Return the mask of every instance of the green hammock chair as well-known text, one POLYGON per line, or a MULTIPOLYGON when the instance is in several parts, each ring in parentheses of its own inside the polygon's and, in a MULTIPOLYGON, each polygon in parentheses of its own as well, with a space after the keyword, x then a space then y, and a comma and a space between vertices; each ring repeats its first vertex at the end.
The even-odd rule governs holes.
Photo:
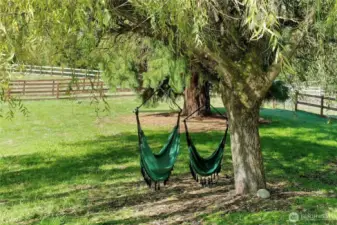
POLYGON ((160 182, 164 182, 165 186, 171 174, 173 167, 178 155, 180 146, 180 132, 179 128, 180 120, 180 115, 182 111, 180 107, 172 100, 175 106, 179 108, 178 118, 175 126, 169 135, 167 143, 163 146, 159 153, 153 153, 153 152, 148 144, 147 139, 141 127, 139 116, 139 108, 145 104, 156 92, 154 92, 146 101, 134 110, 136 116, 137 124, 138 135, 140 156, 140 161, 141 173, 147 185, 151 188, 153 183, 155 190, 160 189, 160 182))
POLYGON ((226 121, 226 127, 224 135, 221 140, 217 148, 210 157, 204 158, 199 154, 195 146, 189 133, 187 123, 187 119, 200 110, 205 106, 202 106, 192 113, 185 118, 183 122, 184 122, 186 133, 185 131, 188 148, 189 154, 189 165, 191 174, 194 179, 199 182, 203 185, 210 184, 215 180, 215 176, 221 171, 221 164, 224 152, 225 144, 227 136, 228 128, 228 121, 227 117, 223 116, 218 110, 211 105, 211 107, 221 115, 226 121))

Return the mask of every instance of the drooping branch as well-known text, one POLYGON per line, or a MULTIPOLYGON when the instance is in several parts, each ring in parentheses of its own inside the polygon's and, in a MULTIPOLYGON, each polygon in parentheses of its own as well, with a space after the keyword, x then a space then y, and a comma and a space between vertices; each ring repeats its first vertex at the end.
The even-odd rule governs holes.
MULTIPOLYGON (((276 49, 275 59, 267 71, 264 71, 253 65, 254 63, 258 63, 258 61, 249 62, 243 64, 244 68, 235 66, 233 63, 229 64, 227 58, 227 63, 222 65, 222 70, 228 79, 233 83, 232 88, 233 86, 234 91, 238 93, 237 97, 246 108, 251 108, 253 107, 262 100, 272 84, 273 80, 280 74, 285 59, 289 60, 293 56, 299 45, 309 28, 309 27, 314 21, 315 10, 313 8, 304 20, 300 23, 298 28, 294 29, 289 40, 289 44, 285 48, 280 51, 276 49), (243 74, 247 66, 254 68, 250 74, 243 74), (234 85, 239 84, 241 85, 234 85)), ((254 49, 251 50, 254 52, 254 49)))
POLYGON ((289 43, 283 49, 279 54, 280 57, 276 58, 273 64, 270 68, 268 75, 269 82, 271 83, 278 75, 281 71, 282 67, 282 65, 284 62, 284 58, 288 60, 290 60, 293 56, 304 37, 308 31, 310 25, 314 22, 314 18, 315 14, 316 13, 315 8, 312 8, 310 12, 307 16, 304 21, 301 22, 298 28, 294 29, 289 40, 289 43))

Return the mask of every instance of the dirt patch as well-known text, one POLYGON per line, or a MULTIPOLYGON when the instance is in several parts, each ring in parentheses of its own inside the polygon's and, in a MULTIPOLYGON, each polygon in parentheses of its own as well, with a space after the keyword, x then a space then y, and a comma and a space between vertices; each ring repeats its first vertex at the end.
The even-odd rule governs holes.
MULTIPOLYGON (((161 185, 161 190, 157 191, 148 188, 143 180, 120 184, 116 183, 99 186, 80 186, 80 190, 88 188, 88 198, 84 208, 78 208, 74 207, 63 209, 57 216, 87 217, 95 214, 106 213, 113 214, 112 218, 98 217, 98 219, 90 222, 97 224, 160 224, 164 225, 183 224, 209 224, 205 220, 206 216, 216 213, 221 217, 231 213, 249 213, 271 211, 281 211, 285 212, 293 209, 294 197, 299 196, 304 196, 327 197, 326 194, 318 192, 289 192, 284 189, 289 185, 286 181, 281 181, 277 183, 268 183, 267 188, 271 193, 271 197, 267 199, 258 198, 255 194, 247 195, 236 195, 234 188, 234 179, 232 175, 224 176, 221 174, 216 184, 209 186, 203 187, 192 179, 190 174, 186 174, 177 176, 173 175, 167 186, 161 185)), ((17 224, 29 224, 38 222, 40 218, 36 218, 29 220, 17 224)), ((297 212, 304 209, 300 207, 296 207, 297 212)))
POLYGON ((273 121, 269 120, 263 118, 259 118, 259 123, 262 124, 268 124, 273 123, 271 122, 273 121))
POLYGON ((274 188, 271 189, 272 197, 268 199, 261 199, 254 195, 236 195, 234 189, 233 178, 227 177, 221 177, 217 184, 207 187, 203 187, 188 176, 185 177, 173 178, 167 187, 162 187, 160 191, 151 190, 143 194, 129 197, 126 196, 109 202, 109 205, 117 215, 121 214, 124 218, 119 222, 127 224, 131 223, 136 224, 140 223, 145 224, 179 224, 184 223, 191 224, 197 222, 196 224, 203 224, 203 216, 214 213, 220 212, 224 215, 229 213, 240 212, 255 212, 277 210, 284 211, 289 210, 291 203, 291 197, 296 196, 309 196, 316 195, 316 193, 298 193, 296 192, 290 193, 274 187, 282 187, 284 184, 273 184, 274 188), (126 206, 131 213, 127 216, 124 214, 126 206))
MULTIPOLYGON (((226 121, 222 117, 216 116, 211 117, 197 118, 192 118, 188 120, 187 124, 189 131, 194 132, 220 131, 224 131, 226 128, 226 121)), ((159 113, 155 114, 151 113, 144 113, 140 115, 140 122, 143 127, 157 127, 171 129, 176 124, 177 120, 177 113, 159 113)), ((124 122, 124 123, 136 125, 136 119, 134 115, 130 115, 126 116, 122 116, 117 119, 124 122)), ((185 132, 185 128, 182 120, 186 117, 180 117, 180 126, 181 132, 185 132)))
MULTIPOLYGON (((197 117, 191 118, 187 121, 187 125, 190 132, 196 133, 200 132, 217 131, 224 131, 226 128, 226 120, 222 117, 218 115, 215 115, 207 117, 197 117)), ((175 124, 177 120, 177 113, 144 113, 140 115, 140 122, 143 127, 149 126, 147 127, 157 127, 171 129, 175 124)), ((128 115, 126 116, 122 116, 117 119, 120 121, 122 121, 127 124, 132 124, 136 125, 136 119, 134 115, 128 115)), ((185 127, 183 121, 185 117, 181 117, 180 122, 181 132, 185 132, 185 127)), ((272 122, 266 119, 260 118, 259 122, 262 124, 268 124, 272 122)))

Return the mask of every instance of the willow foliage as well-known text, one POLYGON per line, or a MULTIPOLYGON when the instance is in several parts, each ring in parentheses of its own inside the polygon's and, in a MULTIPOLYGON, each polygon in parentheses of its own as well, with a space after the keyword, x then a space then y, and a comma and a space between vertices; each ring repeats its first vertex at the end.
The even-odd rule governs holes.
POLYGON ((269 86, 279 73, 274 71, 281 67, 284 75, 291 80, 303 76, 303 69, 309 68, 311 79, 317 79, 321 82, 337 82, 331 72, 335 70, 333 61, 336 56, 336 28, 337 2, 333 0, 214 0, 207 1, 197 0, 77 0, 70 1, 58 0, 2 0, 0 4, 0 68, 1 87, 4 92, 10 76, 6 71, 11 63, 62 64, 73 66, 96 68, 100 65, 114 84, 130 83, 134 87, 138 82, 136 74, 140 64, 137 60, 142 60, 142 52, 147 52, 146 59, 149 69, 143 71, 144 85, 153 86, 158 80, 167 75, 171 75, 179 90, 182 82, 178 75, 186 76, 186 60, 202 63, 209 73, 218 74, 220 83, 232 93, 236 93, 246 107, 250 95, 260 99, 267 91, 269 86), (125 48, 134 48, 129 51, 122 47, 116 50, 116 46, 104 48, 108 41, 120 45, 111 40, 105 41, 106 37, 135 34, 142 38, 140 46, 134 40, 125 48), (243 90, 253 90, 244 94, 243 90), (139 52, 126 55, 132 51, 139 52), (124 54, 123 58, 116 56, 124 54))

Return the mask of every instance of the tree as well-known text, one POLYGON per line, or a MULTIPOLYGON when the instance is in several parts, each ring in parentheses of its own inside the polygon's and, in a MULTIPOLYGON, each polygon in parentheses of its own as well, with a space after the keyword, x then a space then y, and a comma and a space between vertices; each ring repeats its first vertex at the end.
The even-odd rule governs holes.
POLYGON ((301 41, 312 31, 312 27, 318 20, 327 22, 336 11, 336 1, 330 1, 267 1, 192 1, 188 0, 182 1, 175 0, 166 2, 154 1, 109 1, 110 13, 120 20, 118 26, 120 30, 115 32, 137 32, 162 41, 172 47, 173 51, 191 58, 195 58, 211 71, 216 70, 220 77, 221 93, 230 121, 231 145, 236 193, 241 194, 256 191, 260 188, 265 188, 265 179, 258 127, 259 110, 261 103, 275 78, 281 73, 282 69, 289 67, 292 56, 297 53, 301 41))
MULTIPOLYGON (((280 1, 272 0, 263 1, 241 0, 215 0, 211 1, 191 0, 181 0, 159 1, 150 0, 138 1, 117 0, 95 1, 88 0, 68 1, 30 1, 14 0, 6 3, 0 3, 0 9, 6 8, 6 13, 15 13, 9 18, 5 17, 2 27, 15 33, 6 34, 6 40, 18 40, 15 30, 19 23, 28 24, 23 31, 19 32, 25 43, 34 35, 55 35, 59 33, 63 35, 61 43, 71 37, 80 39, 91 36, 96 39, 103 34, 135 34, 156 40, 169 47, 176 57, 184 57, 194 65, 202 64, 209 74, 217 74, 219 92, 220 92, 230 120, 231 144, 236 194, 243 194, 255 191, 266 186, 258 127, 259 109, 262 101, 276 77, 283 71, 292 69, 291 65, 293 57, 299 55, 302 46, 313 46, 313 50, 320 45, 335 44, 336 36, 336 26, 337 4, 335 0, 318 0, 300 1, 284 0, 280 1), (323 30, 316 27, 326 27, 323 30)), ((6 41, 4 46, 10 46, 10 42, 6 41)), ((317 56, 317 51, 309 53, 317 56)), ((21 45, 15 45, 18 49, 21 45)))
MULTIPOLYGON (((146 38, 132 36, 122 35, 118 37, 117 46, 114 37, 102 41, 99 47, 91 57, 96 60, 100 57, 101 69, 105 72, 103 74, 112 86, 121 85, 130 86, 139 93, 144 101, 168 76, 169 85, 178 93, 177 97, 183 96, 184 102, 183 115, 187 115, 193 112, 201 106, 206 105, 207 107, 199 112, 196 116, 206 116, 211 114, 210 105, 209 86, 207 80, 200 74, 205 72, 200 65, 192 67, 187 64, 186 60, 182 57, 175 57, 166 46, 157 41, 153 41, 146 38), (101 48, 109 50, 102 55, 101 48), (114 74, 113 78, 110 74, 114 74)), ((161 100, 159 97, 154 99, 161 100)))
POLYGON ((195 113, 195 116, 207 116, 211 115, 210 100, 210 84, 208 80, 202 79, 204 78, 202 75, 204 71, 199 67, 195 66, 191 66, 190 77, 187 81, 187 85, 185 86, 184 95, 184 103, 182 115, 188 115, 194 112, 201 107, 203 107, 201 110, 195 113))

